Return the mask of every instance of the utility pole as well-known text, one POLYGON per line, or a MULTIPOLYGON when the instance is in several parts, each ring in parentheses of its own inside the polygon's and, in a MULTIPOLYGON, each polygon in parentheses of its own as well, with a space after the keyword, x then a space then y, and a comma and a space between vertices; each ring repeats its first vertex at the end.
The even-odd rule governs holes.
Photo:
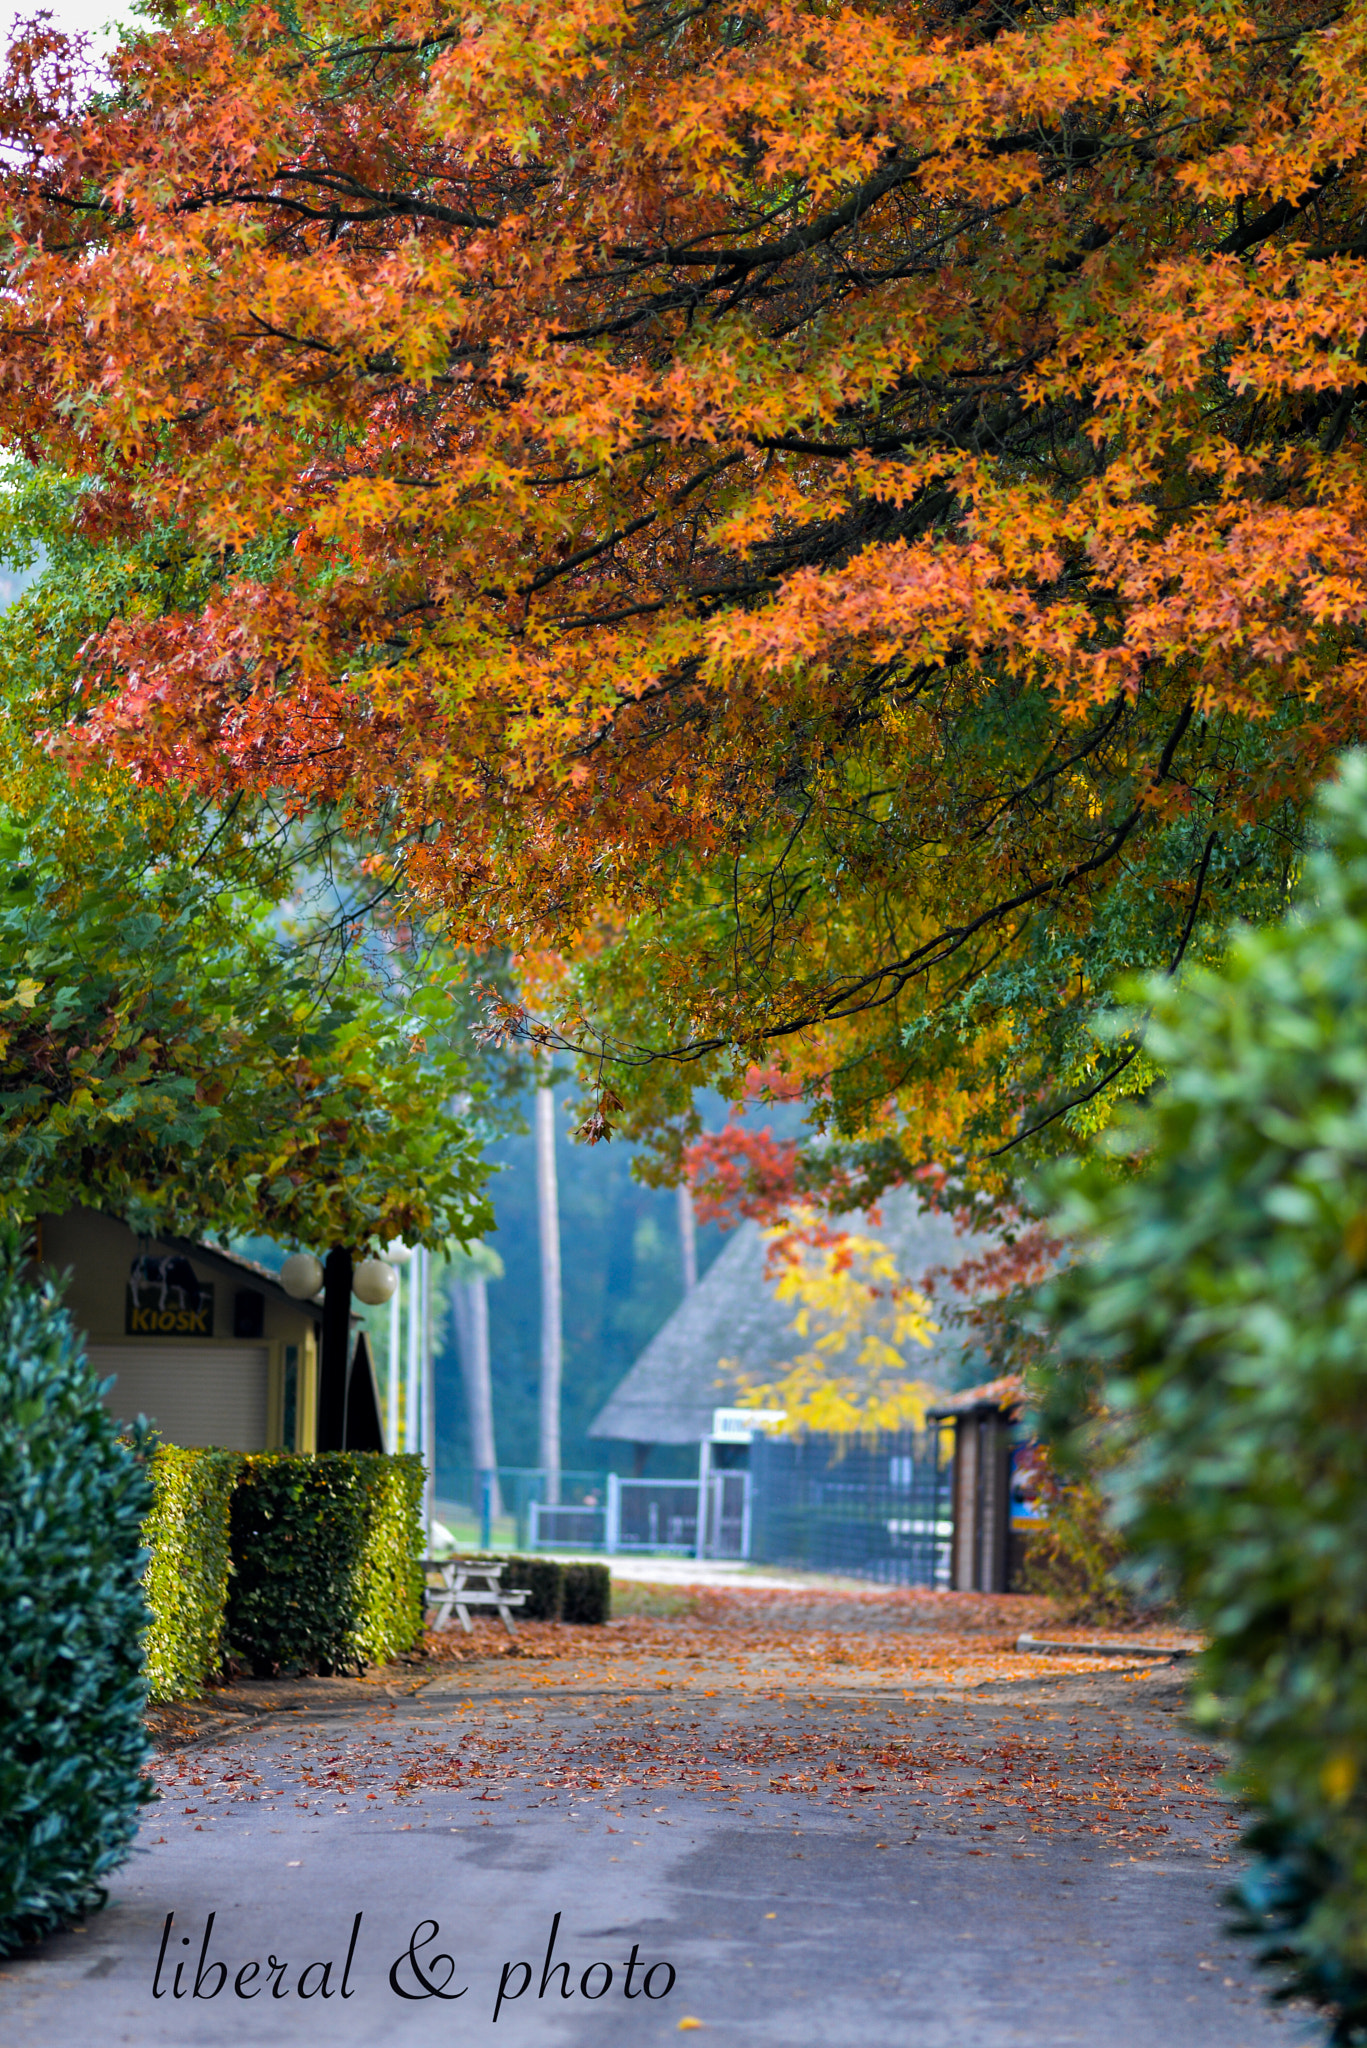
POLYGON ((562 1302, 561 1283, 561 1255, 555 1146, 555 1110, 553 1089, 546 1083, 536 1088, 534 1122, 541 1275, 541 1357, 539 1417, 539 1463, 546 1475, 547 1504, 558 1505, 561 1461, 562 1302))

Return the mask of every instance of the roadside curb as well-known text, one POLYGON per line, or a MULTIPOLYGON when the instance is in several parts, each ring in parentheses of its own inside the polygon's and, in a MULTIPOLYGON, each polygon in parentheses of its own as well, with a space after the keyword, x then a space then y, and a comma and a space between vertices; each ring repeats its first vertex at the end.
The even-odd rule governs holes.
POLYGON ((1086 1643, 1022 1634, 1016 1641, 1016 1651, 1022 1654, 1143 1658, 1160 1661, 1172 1661, 1188 1658, 1199 1653, 1198 1648, 1188 1645, 1157 1645, 1112 1639, 1086 1643))

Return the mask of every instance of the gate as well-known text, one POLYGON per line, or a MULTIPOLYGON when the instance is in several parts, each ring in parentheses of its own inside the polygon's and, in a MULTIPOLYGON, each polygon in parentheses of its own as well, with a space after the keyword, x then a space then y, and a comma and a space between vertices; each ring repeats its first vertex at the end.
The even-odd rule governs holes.
POLYGON ((607 1479, 606 1548, 607 1552, 658 1552, 693 1555, 697 1552, 700 1490, 697 1480, 629 1479, 610 1474, 607 1479))
POLYGON ((704 1486, 706 1512, 703 1544, 699 1555, 715 1559, 743 1560, 750 1555, 750 1473, 744 1469, 713 1471, 707 1475, 704 1486))

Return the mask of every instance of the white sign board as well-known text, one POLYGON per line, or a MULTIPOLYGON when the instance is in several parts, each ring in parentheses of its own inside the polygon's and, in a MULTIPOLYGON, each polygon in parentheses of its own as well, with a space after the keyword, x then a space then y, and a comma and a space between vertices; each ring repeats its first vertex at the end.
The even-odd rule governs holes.
POLYGON ((750 1443, 756 1434, 776 1434, 786 1422, 786 1411, 753 1409, 719 1408, 713 1411, 712 1441, 727 1443, 750 1443))

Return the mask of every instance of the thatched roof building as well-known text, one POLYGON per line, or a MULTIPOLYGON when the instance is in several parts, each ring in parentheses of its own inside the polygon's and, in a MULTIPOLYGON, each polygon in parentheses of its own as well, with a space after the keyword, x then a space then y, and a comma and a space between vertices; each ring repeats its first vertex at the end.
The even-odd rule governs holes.
MULTIPOLYGON (((739 1227, 702 1279, 642 1352, 590 1426, 589 1436, 650 1444, 694 1444, 710 1436, 714 1409, 735 1404, 737 1379, 721 1363, 735 1360, 747 1374, 765 1374, 810 1342, 794 1334, 792 1305, 778 1301, 765 1271, 766 1248, 759 1227, 749 1221, 739 1227)), ((935 1319, 944 1325, 928 1351, 917 1350, 908 1367, 917 1378, 948 1387, 956 1380, 964 1343, 947 1312, 958 1297, 946 1278, 928 1284, 933 1269, 950 1269, 987 1249, 989 1238, 956 1231, 950 1218, 923 1208, 909 1189, 898 1189, 882 1199, 876 1222, 861 1214, 848 1218, 848 1228, 877 1238, 894 1252, 899 1273, 944 1306, 935 1319)))

